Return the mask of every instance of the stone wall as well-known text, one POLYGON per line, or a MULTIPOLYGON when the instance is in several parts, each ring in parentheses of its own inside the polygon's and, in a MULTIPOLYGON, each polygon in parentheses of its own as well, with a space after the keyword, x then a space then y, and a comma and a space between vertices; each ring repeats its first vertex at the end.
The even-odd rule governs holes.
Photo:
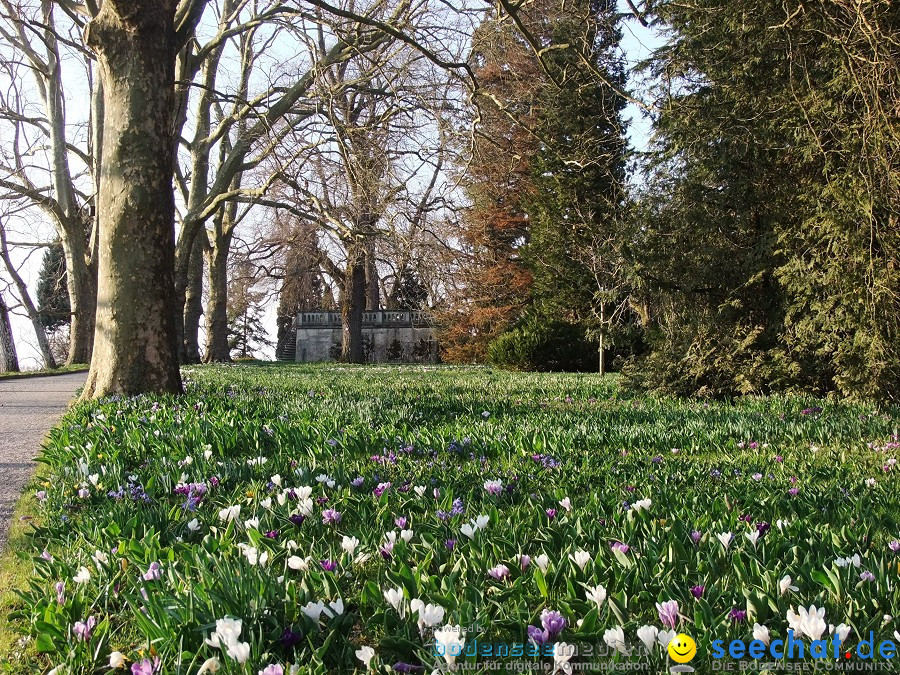
MULTIPOLYGON (((437 348, 431 327, 420 313, 394 312, 367 312, 363 326, 363 338, 367 361, 376 363, 391 362, 433 362, 437 360, 437 348)), ((297 337, 295 358, 297 362, 335 361, 340 355, 341 341, 340 313, 332 312, 313 313, 303 313, 297 317, 297 337)))

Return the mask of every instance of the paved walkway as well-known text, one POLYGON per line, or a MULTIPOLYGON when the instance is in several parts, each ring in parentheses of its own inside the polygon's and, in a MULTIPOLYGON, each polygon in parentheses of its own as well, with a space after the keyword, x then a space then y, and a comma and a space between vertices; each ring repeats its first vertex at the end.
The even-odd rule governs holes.
POLYGON ((44 437, 66 409, 76 391, 86 380, 86 372, 16 379, 0 379, 0 550, 5 545, 10 518, 16 502, 35 466, 32 460, 39 452, 44 437))

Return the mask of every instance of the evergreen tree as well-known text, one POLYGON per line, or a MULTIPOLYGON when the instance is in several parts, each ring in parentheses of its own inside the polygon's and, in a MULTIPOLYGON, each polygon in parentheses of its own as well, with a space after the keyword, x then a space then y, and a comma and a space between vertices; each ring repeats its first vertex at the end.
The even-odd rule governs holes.
POLYGON ((66 263, 62 243, 54 243, 45 250, 39 275, 36 294, 40 321, 48 333, 52 332, 64 325, 69 325, 71 318, 70 302, 68 294, 66 276, 66 263))

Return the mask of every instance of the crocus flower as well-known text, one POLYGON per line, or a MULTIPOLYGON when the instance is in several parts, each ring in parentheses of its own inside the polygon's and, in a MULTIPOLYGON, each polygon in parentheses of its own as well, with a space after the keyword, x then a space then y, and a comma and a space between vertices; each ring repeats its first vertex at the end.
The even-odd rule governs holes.
POLYGON ((345 551, 351 556, 353 555, 355 550, 359 544, 359 540, 355 537, 343 535, 341 546, 344 551, 345 551))
POLYGON ((557 514, 557 510, 552 508, 546 508, 545 512, 547 516, 550 520, 554 519, 557 514))
POLYGON ((747 612, 733 607, 729 614, 729 618, 735 623, 740 623, 746 620, 747 612))
POLYGON ((285 627, 279 639, 279 642, 284 649, 292 649, 302 638, 302 632, 294 632, 291 627, 285 627))
POLYGON ((320 565, 322 569, 328 572, 334 572, 337 568, 337 562, 327 559, 320 560, 320 565))
POLYGON ((545 554, 541 554, 533 558, 535 563, 539 567, 542 572, 546 572, 549 565, 549 557, 545 554))
POLYGON ((399 516, 401 517, 396 518, 394 522, 397 527, 401 529, 405 529, 408 522, 407 518, 403 516, 399 516))
POLYGON ((900 541, 896 540, 892 540, 892 541, 888 543, 888 547, 891 551, 896 552, 900 551, 900 541))
POLYGON ((544 642, 544 633, 542 629, 535 626, 529 625, 526 630, 529 641, 530 641, 541 646, 544 642))
POLYGON ((110 652, 109 661, 109 668, 112 670, 117 670, 123 668, 125 664, 126 660, 125 656, 122 652, 116 651, 110 652))
POLYGON ((90 580, 91 576, 90 571, 86 567, 82 566, 73 578, 73 581, 78 584, 82 584, 86 583, 90 580))
POLYGON ((391 589, 388 589, 383 592, 385 599, 392 608, 399 613, 401 617, 405 615, 404 604, 404 596, 403 589, 399 587, 391 589))
POLYGON ((488 570, 488 575, 497 580, 502 580, 508 578, 510 574, 510 570, 506 565, 502 564, 498 564, 488 570))
POLYGON ((362 663, 365 669, 368 670, 371 668, 371 662, 376 652, 371 646, 363 646, 354 652, 356 656, 362 663))
POLYGON ((146 581, 151 581, 160 579, 161 575, 161 568, 159 562, 152 562, 149 567, 147 571, 144 573, 143 578, 146 581))
POLYGON ((563 642, 554 644, 553 651, 554 664, 553 669, 553 675, 560 672, 566 675, 571 675, 572 671, 572 667, 569 661, 577 652, 578 649, 563 642))
POLYGON ((569 555, 570 559, 577 564, 579 568, 583 571, 585 567, 591 559, 591 555, 586 551, 582 550, 578 550, 573 553, 569 555))
POLYGON ((265 668, 258 671, 258 675, 284 675, 283 667, 279 664, 270 664, 265 668))
POLYGON ((791 585, 792 581, 792 577, 786 574, 779 582, 779 586, 780 594, 782 595, 789 591, 795 591, 800 590, 795 586, 791 585))
POLYGON ((627 554, 631 547, 623 542, 615 541, 611 543, 611 549, 614 551, 618 551, 623 554, 627 554))
POLYGON ((524 571, 531 563, 531 557, 525 554, 518 554, 516 557, 520 565, 520 569, 524 571))
POLYGON ((488 494, 496 496, 502 493, 503 489, 502 481, 498 479, 491 480, 485 481, 483 486, 485 490, 488 494))
POLYGON ((380 553, 382 557, 386 560, 392 559, 392 555, 395 542, 389 540, 384 542, 380 548, 380 553))
POLYGON ((373 490, 374 495, 379 498, 391 487, 391 482, 382 482, 377 485, 373 490))
POLYGON ((75 636, 86 642, 90 640, 92 632, 97 622, 96 617, 92 616, 87 619, 87 622, 76 622, 73 626, 72 631, 75 636))
POLYGON ((624 632, 621 626, 617 626, 611 629, 608 629, 604 632, 603 639, 607 645, 623 654, 627 654, 628 652, 624 637, 624 632))
POLYGON ((861 581, 874 581, 875 579, 875 575, 869 571, 865 571, 860 574, 860 577, 861 581))
POLYGON ((57 599, 58 604, 64 604, 65 600, 65 583, 61 581, 56 583, 55 587, 57 599))
POLYGON ((674 629, 678 620, 679 610, 679 606, 677 600, 669 600, 662 603, 656 603, 656 605, 661 623, 666 627, 674 629))
POLYGON ((813 640, 819 640, 826 629, 828 624, 824 621, 825 608, 817 608, 813 604, 807 609, 800 605, 799 613, 795 613, 792 606, 787 613, 787 621, 790 628, 796 633, 803 633, 813 640))
POLYGON ((693 596, 698 599, 701 598, 705 590, 705 585, 694 585, 690 590, 693 596))
POLYGON ((732 532, 723 532, 716 535, 716 537, 720 542, 725 549, 727 550, 732 542, 733 536, 732 532))
POLYGON ((644 625, 638 629, 636 633, 638 638, 644 643, 648 651, 652 650, 657 638, 658 630, 655 626, 649 625, 644 625))
POLYGON ((762 625, 755 623, 753 627, 753 636, 754 640, 758 640, 763 642, 764 644, 768 645, 770 641, 770 634, 768 628, 762 625))
POLYGON ((694 544, 698 544, 702 537, 702 532, 696 530, 692 530, 694 531, 691 531, 690 536, 694 544))
POLYGON ((544 609, 541 613, 540 618, 542 626, 547 635, 545 642, 555 639, 566 626, 566 621, 559 611, 554 610, 544 609))
POLYGON ((330 525, 340 523, 342 518, 342 514, 334 509, 328 509, 322 512, 322 523, 326 525, 330 525))
POLYGON ((444 543, 446 548, 451 551, 453 550, 456 544, 456 539, 447 539, 444 543))
POLYGON ((567 495, 566 497, 559 501, 560 507, 561 505, 566 512, 571 512, 572 508, 570 499, 567 495))
POLYGON ((132 675, 153 675, 159 667, 160 663, 159 657, 154 657, 153 661, 146 658, 132 664, 131 669, 132 675))
POLYGON ((434 632, 435 644, 435 651, 443 656, 446 662, 452 666, 455 664, 456 659, 462 652, 465 641, 464 637, 459 626, 447 625, 434 632))

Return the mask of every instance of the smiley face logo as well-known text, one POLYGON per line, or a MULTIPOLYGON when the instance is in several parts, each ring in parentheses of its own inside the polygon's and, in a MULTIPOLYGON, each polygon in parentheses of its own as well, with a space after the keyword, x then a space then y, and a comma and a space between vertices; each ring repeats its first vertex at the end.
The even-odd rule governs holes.
POLYGON ((686 663, 693 659, 696 654, 697 650, 695 641, 689 636, 682 633, 674 637, 669 643, 667 649, 669 655, 676 663, 686 663))

